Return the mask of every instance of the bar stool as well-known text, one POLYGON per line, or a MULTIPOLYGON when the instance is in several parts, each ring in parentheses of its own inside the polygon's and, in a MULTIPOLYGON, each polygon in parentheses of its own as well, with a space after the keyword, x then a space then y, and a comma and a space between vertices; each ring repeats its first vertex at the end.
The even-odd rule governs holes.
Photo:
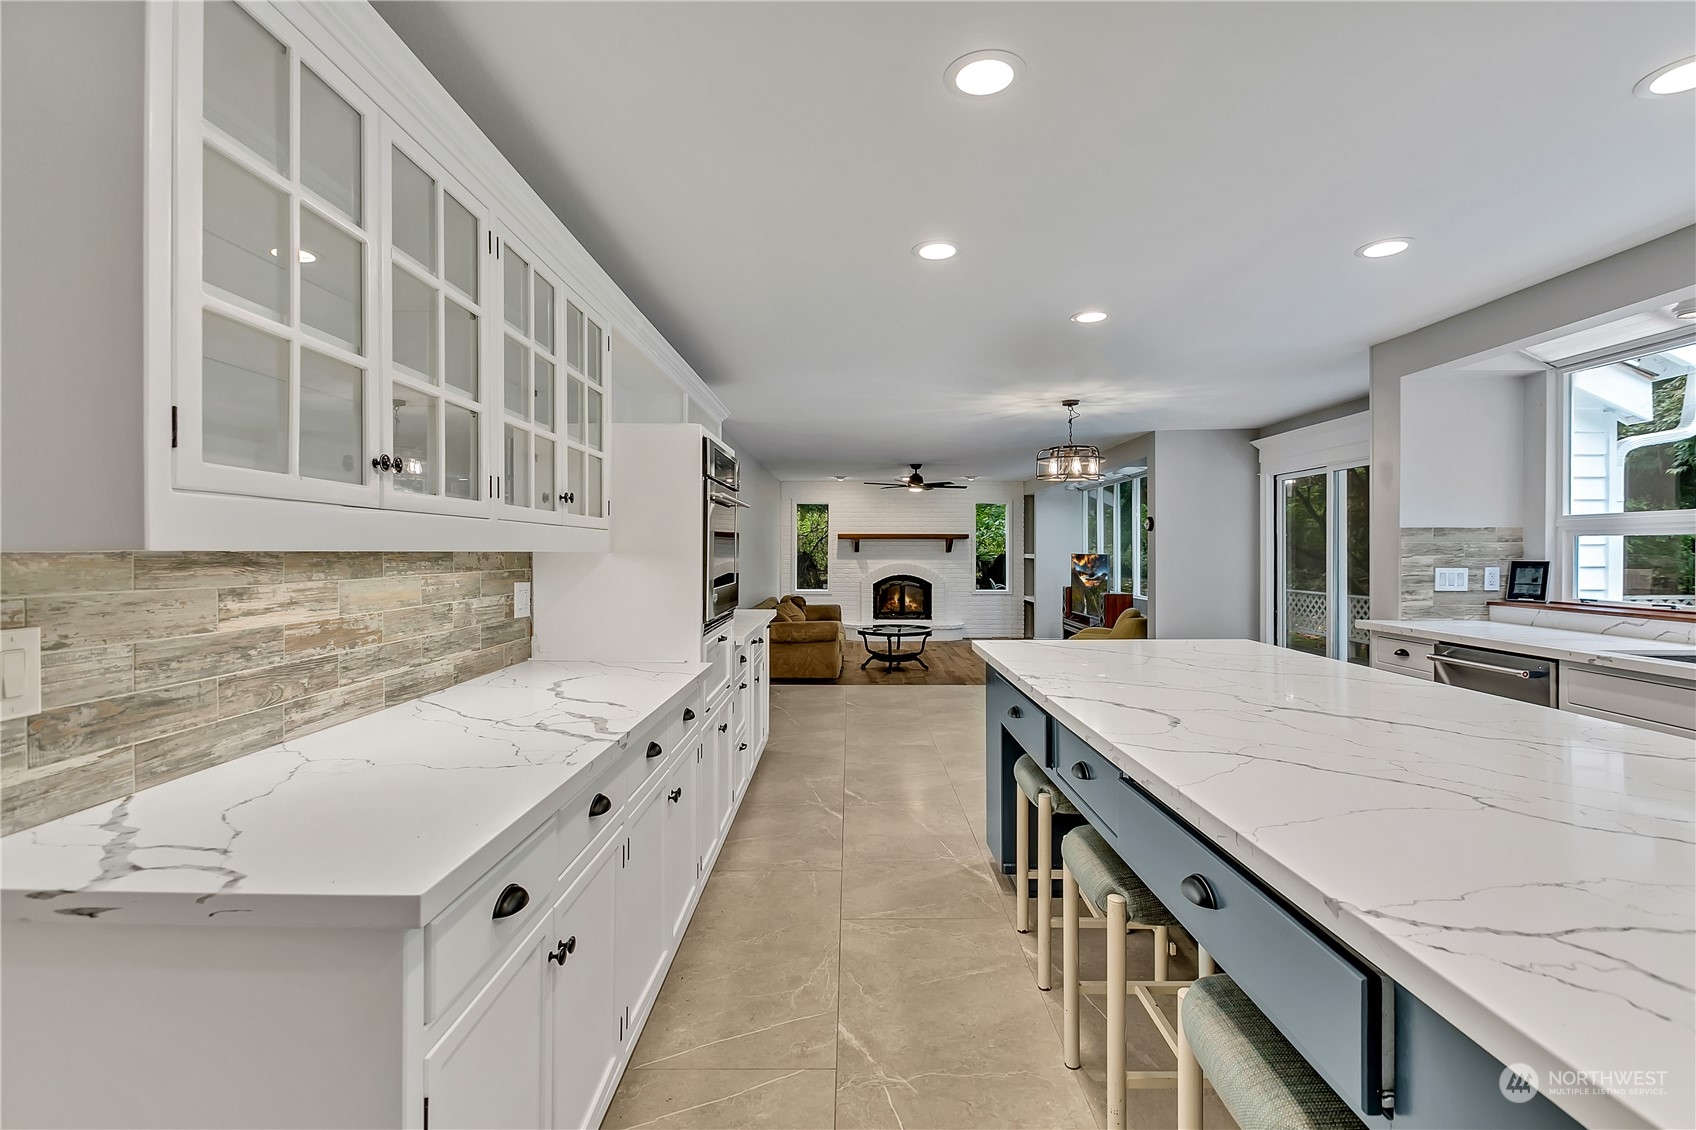
MULTIPOLYGON (((1135 995, 1174 1055, 1178 1053, 1177 1036, 1152 994, 1176 992, 1191 982, 1169 980, 1169 929, 1178 922, 1091 825, 1083 825, 1068 833, 1062 841, 1063 1005, 1065 1064, 1074 1069, 1081 1067, 1080 994, 1105 995, 1107 1027, 1107 1127, 1116 1130, 1125 1126, 1126 1088, 1175 1085, 1177 1071, 1127 1071, 1125 1067, 1126 997, 1135 995), (1108 936, 1106 981, 1086 982, 1080 979, 1079 941, 1082 928, 1105 928, 1108 936), (1128 979, 1126 937, 1132 931, 1151 931, 1153 938, 1154 979, 1148 982, 1128 979), (1080 897, 1092 915, 1089 921, 1080 921, 1080 897)), ((1198 957, 1203 968, 1211 971, 1211 962, 1203 950, 1198 957)))
POLYGON ((1053 867, 1053 815, 1079 816, 1078 810, 1059 790, 1034 758, 1024 754, 1015 762, 1013 774, 1021 798, 1016 810, 1015 859, 1016 901, 1015 908, 1016 928, 1021 934, 1030 932, 1029 885, 1032 879, 1037 879, 1037 917, 1041 927, 1038 936, 1037 986, 1046 992, 1050 987, 1052 956, 1052 882, 1061 876, 1053 867), (1037 861, 1034 870, 1029 865, 1029 812, 1034 805, 1037 812, 1037 861))
POLYGON ((1202 1130, 1201 1104, 1203 1072, 1241 1130, 1363 1130, 1364 1124, 1226 974, 1201 977, 1179 993, 1178 1057, 1179 1061, 1177 1130, 1202 1130))

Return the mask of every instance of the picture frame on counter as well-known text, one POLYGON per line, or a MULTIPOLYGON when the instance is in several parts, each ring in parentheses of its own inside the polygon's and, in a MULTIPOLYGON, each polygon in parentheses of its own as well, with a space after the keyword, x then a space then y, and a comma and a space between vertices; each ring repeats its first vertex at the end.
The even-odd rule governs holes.
POLYGON ((1510 565, 1506 596, 1508 601, 1547 602, 1551 562, 1547 561, 1513 561, 1510 565))

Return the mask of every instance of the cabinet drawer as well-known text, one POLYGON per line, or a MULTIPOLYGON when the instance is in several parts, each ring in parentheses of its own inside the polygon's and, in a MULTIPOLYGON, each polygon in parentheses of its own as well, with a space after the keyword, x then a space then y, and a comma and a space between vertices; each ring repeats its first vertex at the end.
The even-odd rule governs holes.
POLYGON ((1045 712, 1030 699, 997 674, 991 670, 986 693, 988 718, 993 722, 998 722, 1026 752, 1044 765, 1048 764, 1048 749, 1047 738, 1048 718, 1045 712))
POLYGON ((1563 667, 1561 691, 1565 706, 1583 711, 1596 711, 1623 721, 1639 720, 1687 734, 1696 729, 1696 687, 1658 682, 1622 674, 1609 673, 1574 664, 1563 667))
POLYGON ((1123 789, 1120 781, 1121 771, 1070 731, 1062 726, 1056 726, 1054 736, 1054 758, 1050 776, 1061 783, 1063 790, 1076 802, 1087 817, 1104 835, 1109 835, 1120 820, 1116 804, 1123 789))
MULTIPOLYGON (((636 748, 619 749, 612 764, 597 772, 595 778, 575 797, 563 807, 558 817, 561 844, 560 863, 556 878, 562 878, 574 867, 582 854, 604 830, 619 823, 629 802, 648 775, 648 761, 643 748, 636 748), (605 797, 605 804, 596 803, 605 797)), ((661 757, 654 760, 656 764, 665 760, 661 757)))
POLYGON ((556 816, 515 849, 425 927, 424 940, 427 987, 427 1020, 432 1022, 447 1010, 488 963, 500 956, 545 912, 558 875, 561 851, 560 827, 556 816), (503 894, 511 887, 521 888, 523 896, 509 895, 503 904, 503 894), (512 911, 496 918, 497 910, 512 911))
POLYGON ((1331 1086, 1359 1112, 1378 1115, 1377 1096, 1381 1072, 1381 995, 1394 987, 1269 894, 1231 860, 1119 774, 1109 782, 1117 795, 1099 802, 1115 814, 1113 827, 1100 829, 1115 849, 1201 946, 1205 947, 1331 1086), (1205 881, 1203 889, 1191 877, 1205 881))
POLYGON ((1374 633, 1370 638, 1370 665, 1376 668, 1396 671, 1429 681, 1433 678, 1430 657, 1434 647, 1432 643, 1374 633))

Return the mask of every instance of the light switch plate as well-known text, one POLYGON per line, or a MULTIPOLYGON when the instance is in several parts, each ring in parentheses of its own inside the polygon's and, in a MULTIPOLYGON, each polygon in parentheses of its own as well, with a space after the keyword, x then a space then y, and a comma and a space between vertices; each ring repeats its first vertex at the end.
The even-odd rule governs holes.
POLYGON ((1465 568, 1439 568, 1434 570, 1435 576, 1434 591, 1467 591, 1469 587, 1469 570, 1465 568))
POLYGON ((531 582, 516 582, 513 589, 515 618, 527 618, 531 616, 531 582))
POLYGON ((40 670, 40 644, 41 632, 39 628, 0 630, 0 721, 33 715, 41 711, 40 670))
POLYGON ((1487 592, 1498 592, 1501 588, 1501 572, 1500 567, 1491 566, 1483 569, 1483 590, 1487 592))

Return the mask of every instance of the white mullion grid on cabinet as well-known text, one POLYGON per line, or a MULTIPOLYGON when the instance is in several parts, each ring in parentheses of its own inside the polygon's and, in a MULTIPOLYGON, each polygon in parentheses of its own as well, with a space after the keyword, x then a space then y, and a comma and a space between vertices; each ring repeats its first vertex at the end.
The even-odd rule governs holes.
POLYGON ((399 509, 488 517, 492 504, 488 482, 491 457, 486 446, 489 393, 486 348, 492 272, 485 242, 490 226, 489 212, 481 200, 467 191, 400 128, 385 118, 380 143, 380 258, 387 285, 379 290, 386 296, 380 307, 382 378, 379 382, 382 453, 399 455, 394 433, 393 402, 396 388, 433 400, 436 409, 431 431, 433 463, 428 472, 433 494, 400 490, 397 474, 382 472, 384 506, 399 509), (398 268, 430 291, 433 314, 434 382, 401 369, 394 358, 394 271, 398 268), (432 225, 430 237, 436 263, 434 271, 394 244, 394 157, 398 151, 432 180, 432 225), (447 378, 445 302, 449 293, 477 317, 478 395, 472 398, 450 384, 447 378), (472 214, 477 226, 478 299, 474 301, 446 280, 446 193, 472 214), (472 499, 447 497, 447 409, 450 404, 472 411, 478 420, 477 451, 470 478, 472 499))
POLYGON ((492 429, 496 465, 505 473, 506 434, 509 427, 525 434, 526 472, 521 495, 516 484, 504 482, 494 501, 497 515, 504 519, 559 525, 566 523, 565 507, 560 502, 564 472, 563 430, 559 424, 564 405, 565 374, 563 341, 566 333, 565 302, 567 293, 558 275, 544 268, 534 249, 503 224, 497 226, 501 296, 497 314, 500 345, 497 404, 492 429), (521 397, 526 413, 521 417, 509 413, 505 393, 505 348, 508 337, 520 344, 524 352, 524 388, 521 397), (527 264, 521 313, 525 325, 513 326, 506 319, 506 274, 513 255, 527 264), (539 436, 553 444, 552 504, 545 509, 537 505, 535 442, 539 436), (537 420, 535 375, 537 358, 551 365, 553 427, 545 430, 537 420), (550 312, 553 330, 553 349, 543 348, 536 319, 535 286, 538 279, 551 288, 550 312), (505 497, 510 490, 518 501, 509 504, 505 497))
MULTIPOLYGON (((299 209, 302 198, 317 199, 300 185, 300 66, 307 65, 360 115, 362 155, 368 162, 376 110, 359 91, 300 38, 298 32, 264 8, 241 8, 286 49, 288 56, 288 158, 286 175, 260 159, 205 117, 203 5, 180 8, 175 37, 180 75, 176 88, 175 276, 178 293, 197 300, 178 302, 174 330, 177 379, 172 393, 177 409, 177 445, 174 479, 179 486, 215 491, 371 506, 377 505, 377 493, 368 475, 356 484, 300 475, 300 354, 302 342, 364 373, 362 384, 369 391, 373 359, 336 347, 304 332, 300 309, 299 209), (247 326, 284 343, 287 360, 287 470, 280 472, 207 463, 204 455, 203 320, 208 312, 247 326), (283 321, 213 292, 204 279, 204 156, 208 147, 285 198, 288 248, 277 248, 287 271, 287 310, 283 321)), ((368 249, 363 284, 366 318, 371 307, 371 269, 368 249)), ((341 222, 343 232, 370 248, 366 234, 341 222)))

